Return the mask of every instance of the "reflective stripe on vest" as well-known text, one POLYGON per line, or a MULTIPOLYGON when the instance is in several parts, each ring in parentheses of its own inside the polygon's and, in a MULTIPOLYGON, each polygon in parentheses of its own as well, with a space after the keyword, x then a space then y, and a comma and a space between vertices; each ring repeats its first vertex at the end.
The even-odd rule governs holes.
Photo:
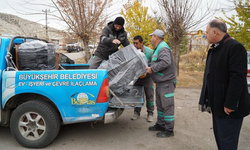
POLYGON ((163 41, 162 42, 161 41, 153 52, 152 59, 152 61, 157 61, 159 50, 164 47, 165 47, 171 50, 169 46, 163 41))

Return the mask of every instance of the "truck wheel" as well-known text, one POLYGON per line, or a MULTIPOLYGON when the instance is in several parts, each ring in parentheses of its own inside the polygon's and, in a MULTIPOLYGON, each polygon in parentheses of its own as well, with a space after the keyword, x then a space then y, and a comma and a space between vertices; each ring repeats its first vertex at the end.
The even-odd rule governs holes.
POLYGON ((58 112, 48 103, 44 101, 33 100, 24 103, 17 107, 14 111, 11 116, 10 123, 10 129, 12 134, 19 144, 23 145, 24 147, 33 148, 42 148, 46 146, 52 142, 56 137, 57 136, 60 129, 60 120, 58 112))

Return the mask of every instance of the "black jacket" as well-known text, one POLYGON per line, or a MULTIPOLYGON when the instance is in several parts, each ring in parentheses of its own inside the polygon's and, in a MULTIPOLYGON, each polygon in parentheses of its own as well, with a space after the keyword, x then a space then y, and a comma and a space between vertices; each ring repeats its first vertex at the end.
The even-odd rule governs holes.
POLYGON ((213 44, 208 53, 205 71, 204 74, 203 85, 200 98, 199 104, 204 106, 205 105, 210 105, 214 115, 224 117, 230 117, 235 118, 247 116, 249 113, 249 98, 246 78, 247 72, 247 54, 245 49, 243 45, 233 39, 232 39, 227 33, 219 43, 213 44), (234 110, 229 116, 224 112, 224 107, 234 110))
POLYGON ((115 31, 113 22, 111 22, 103 29, 102 34, 100 37, 100 42, 96 50, 94 55, 95 55, 105 60, 108 60, 108 56, 112 54, 117 51, 118 51, 118 46, 119 48, 120 44, 114 44, 111 42, 115 39, 118 39, 124 47, 130 44, 127 38, 127 34, 124 28, 123 28, 117 32, 118 31, 115 31))

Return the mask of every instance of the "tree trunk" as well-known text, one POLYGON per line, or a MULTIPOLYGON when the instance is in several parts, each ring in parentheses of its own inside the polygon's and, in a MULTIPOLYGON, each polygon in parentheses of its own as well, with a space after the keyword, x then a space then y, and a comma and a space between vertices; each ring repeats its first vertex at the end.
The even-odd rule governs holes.
POLYGON ((203 55, 202 56, 201 63, 203 63, 203 62, 206 57, 207 51, 209 50, 210 46, 210 45, 209 43, 204 51, 203 49, 203 55))
POLYGON ((187 52, 191 52, 192 50, 192 40, 193 36, 191 36, 190 39, 189 47, 189 51, 187 52))
POLYGON ((176 76, 179 76, 179 65, 180 51, 180 44, 177 43, 179 42, 175 42, 174 45, 175 52, 174 57, 174 61, 176 68, 176 76))
POLYGON ((172 41, 172 50, 174 61, 176 68, 176 76, 179 76, 179 65, 180 51, 180 42, 182 41, 179 40, 174 39, 170 40, 172 41))
POLYGON ((179 76, 179 65, 180 51, 180 44, 177 43, 176 48, 176 57, 175 55, 176 59, 176 63, 175 61, 176 67, 176 75, 179 76))
POLYGON ((84 59, 85 57, 85 62, 87 63, 91 57, 90 49, 88 45, 88 42, 87 41, 83 41, 84 45, 84 50, 85 54, 84 59))

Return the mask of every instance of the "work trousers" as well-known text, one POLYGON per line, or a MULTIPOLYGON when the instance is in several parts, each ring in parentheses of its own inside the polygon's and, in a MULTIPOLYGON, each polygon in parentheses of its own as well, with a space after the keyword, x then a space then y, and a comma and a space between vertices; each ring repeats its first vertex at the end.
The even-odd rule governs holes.
POLYGON ((103 59, 97 56, 93 56, 91 59, 89 69, 97 69, 100 65, 102 63, 103 59))
MULTIPOLYGON (((153 114, 154 108, 154 91, 153 82, 152 78, 148 75, 144 78, 136 80, 138 81, 133 85, 138 86, 144 86, 144 88, 146 99, 147 114, 149 115, 153 115, 154 113, 153 114)), ((140 117, 141 107, 137 107, 134 109, 134 113, 138 114, 140 117)))
POLYGON ((212 115, 213 121, 213 127, 215 139, 217 144, 218 150, 237 150, 239 137, 242 124, 243 120, 243 118, 235 118, 217 117, 219 116, 212 115))
POLYGON ((156 102, 158 115, 156 124, 160 125, 163 128, 167 131, 173 132, 174 128, 174 92, 176 84, 177 83, 169 82, 163 82, 159 83, 156 83, 156 102))

